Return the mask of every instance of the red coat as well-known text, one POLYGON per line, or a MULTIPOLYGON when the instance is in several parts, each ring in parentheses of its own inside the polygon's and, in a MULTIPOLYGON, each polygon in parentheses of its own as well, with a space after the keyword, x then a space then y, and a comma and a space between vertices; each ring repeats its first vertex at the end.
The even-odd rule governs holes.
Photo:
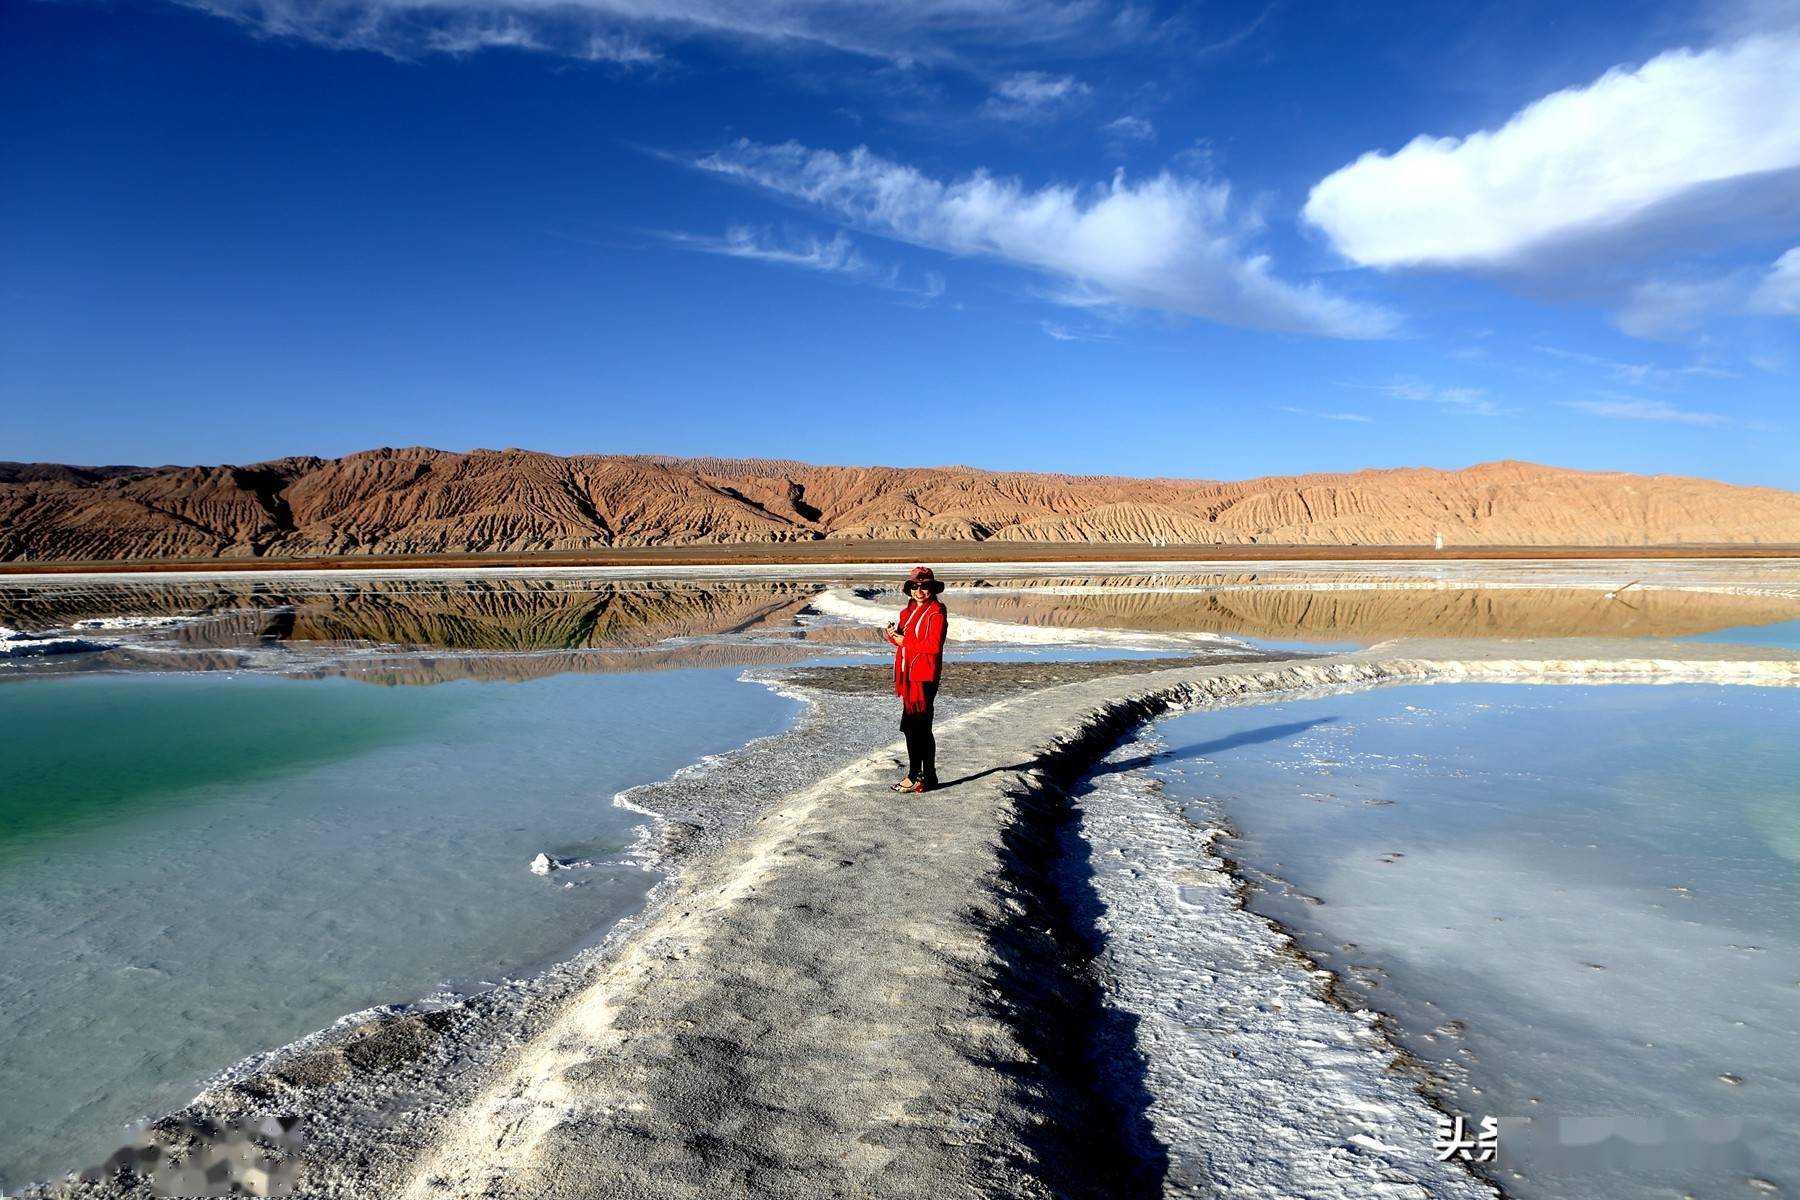
POLYGON ((943 604, 934 599, 921 605, 909 604, 901 613, 897 624, 903 640, 897 643, 894 692, 902 697, 904 711, 923 711, 926 705, 922 684, 939 680, 947 625, 947 613, 943 604))

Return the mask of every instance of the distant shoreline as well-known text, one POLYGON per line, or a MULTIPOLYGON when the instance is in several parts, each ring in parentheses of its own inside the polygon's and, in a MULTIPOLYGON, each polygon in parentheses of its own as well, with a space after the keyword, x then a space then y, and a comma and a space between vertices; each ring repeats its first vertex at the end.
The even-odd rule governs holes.
POLYGON ((52 574, 294 571, 442 570, 446 568, 792 566, 860 565, 920 561, 952 564, 975 563, 1218 562, 1347 561, 1439 561, 1800 559, 1800 544, 1741 544, 1625 546, 1469 546, 1465 547, 1233 544, 1148 545, 1121 543, 1059 543, 880 541, 826 541, 605 549, 426 555, 356 555, 307 558, 207 558, 0 562, 0 576, 52 574))

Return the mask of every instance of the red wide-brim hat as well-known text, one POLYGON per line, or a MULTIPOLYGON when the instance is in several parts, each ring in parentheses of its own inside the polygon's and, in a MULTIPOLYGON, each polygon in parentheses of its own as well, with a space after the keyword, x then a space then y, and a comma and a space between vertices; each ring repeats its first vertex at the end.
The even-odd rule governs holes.
POLYGON ((903 585, 903 589, 919 585, 925 585, 933 595, 941 592, 945 586, 942 581, 937 580, 931 568, 919 566, 912 569, 903 585))

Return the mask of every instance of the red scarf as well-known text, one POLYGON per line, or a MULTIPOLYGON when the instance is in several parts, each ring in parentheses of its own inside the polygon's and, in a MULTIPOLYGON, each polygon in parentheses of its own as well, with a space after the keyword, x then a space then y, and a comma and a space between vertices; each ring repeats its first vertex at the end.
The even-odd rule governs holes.
POLYGON ((940 675, 947 623, 947 612, 941 602, 934 599, 922 604, 910 604, 901 613, 897 624, 903 640, 896 649, 894 691, 902 697, 904 712, 919 712, 928 707, 922 684, 937 681, 940 675))

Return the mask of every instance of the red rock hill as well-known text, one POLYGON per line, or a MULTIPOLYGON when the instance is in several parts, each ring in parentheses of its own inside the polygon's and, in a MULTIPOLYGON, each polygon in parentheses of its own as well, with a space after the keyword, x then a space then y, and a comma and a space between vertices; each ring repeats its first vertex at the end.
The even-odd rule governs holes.
POLYGON ((520 450, 457 452, 411 448, 373 450, 336 459, 292 458, 245 466, 143 468, 0 464, 0 561, 459 553, 853 539, 1196 544, 1425 545, 1440 531, 1451 545, 1661 545, 1707 543, 1800 543, 1800 494, 1682 477, 1577 471, 1502 461, 1458 470, 1400 469, 1217 482, 983 471, 970 468, 823 467, 782 461, 552 455, 520 450))

